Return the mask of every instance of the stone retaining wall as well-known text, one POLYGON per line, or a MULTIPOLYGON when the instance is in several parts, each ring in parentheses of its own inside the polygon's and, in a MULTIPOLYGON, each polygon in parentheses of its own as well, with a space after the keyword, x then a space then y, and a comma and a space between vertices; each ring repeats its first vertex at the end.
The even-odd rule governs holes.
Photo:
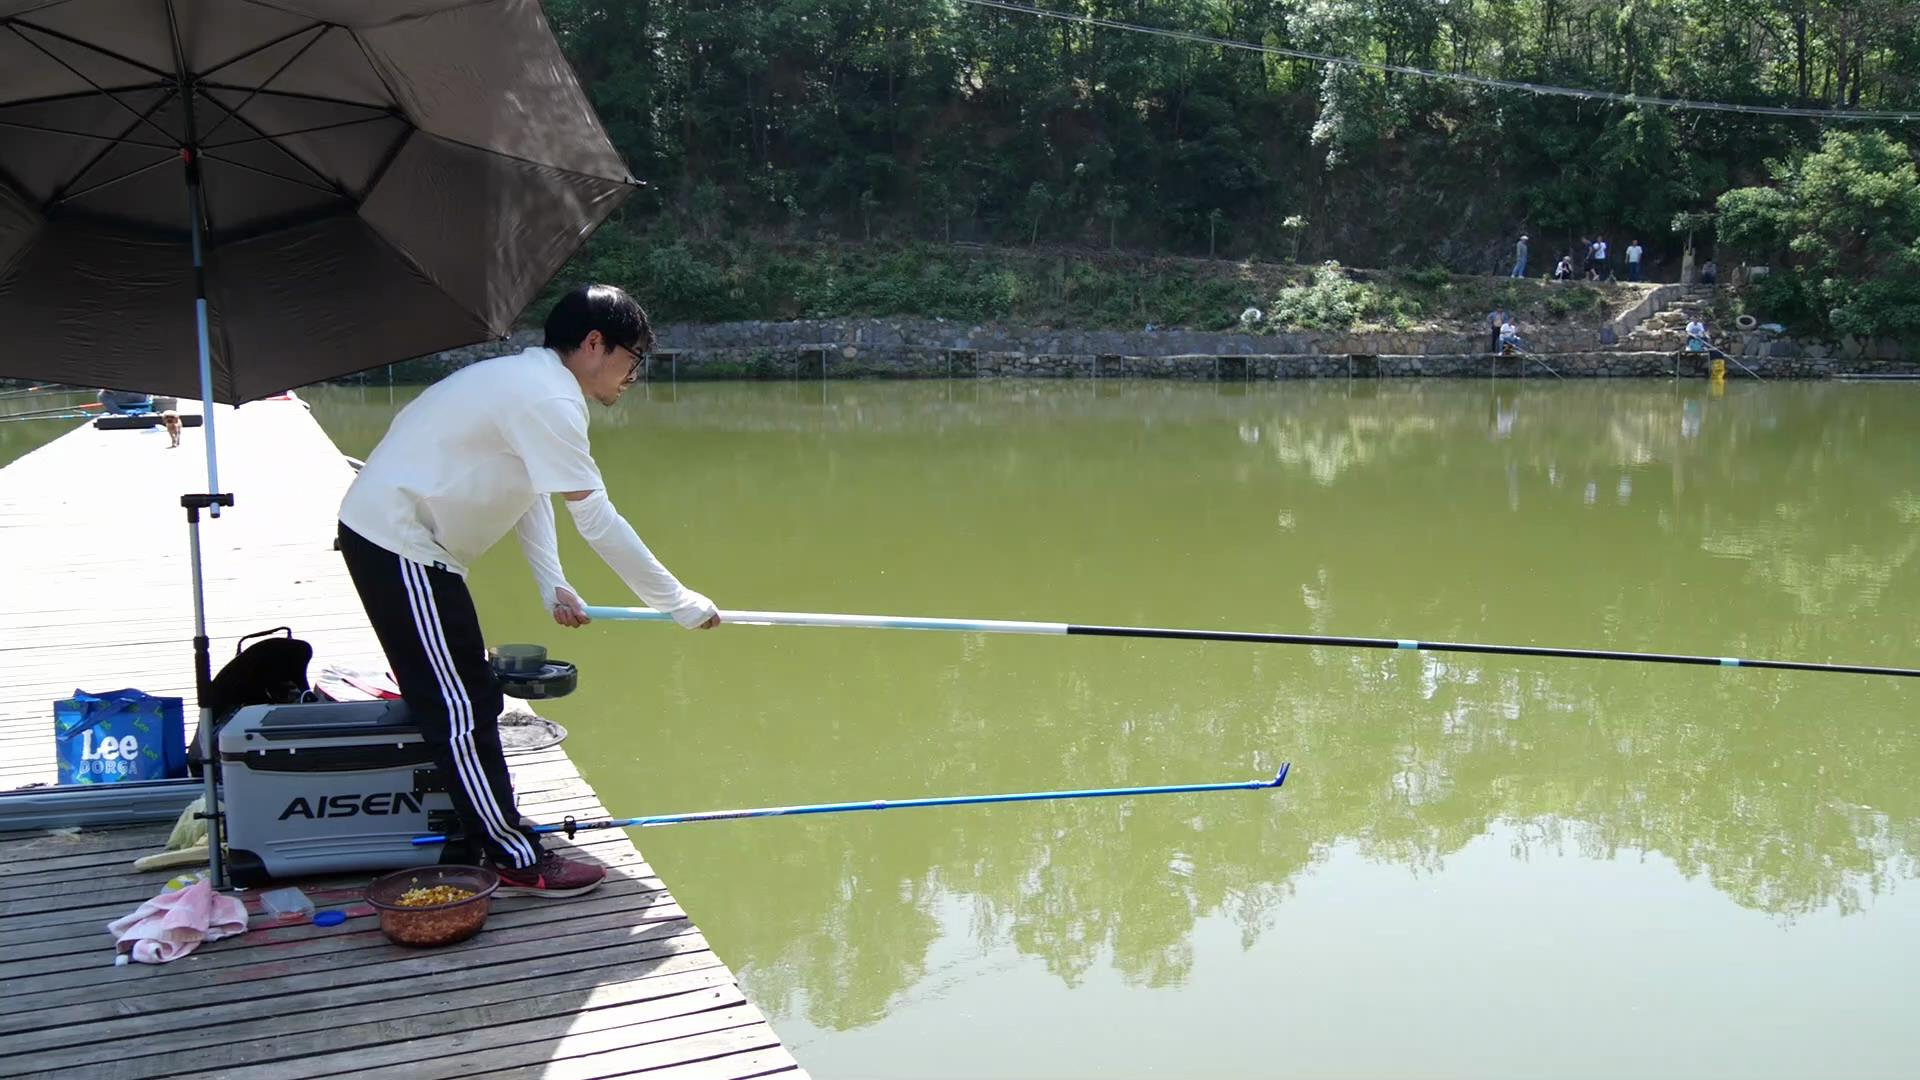
MULTIPOLYGON (((1486 376, 1493 361, 1484 351, 1485 339, 1391 334, 1322 335, 1304 332, 1254 334, 1171 331, 1136 332, 998 328, 913 320, 831 320, 661 327, 659 349, 649 362, 647 377, 654 380, 835 378, 1102 377, 1210 379, 1407 376, 1445 377, 1486 376)), ((1526 334, 1543 363, 1565 377, 1641 377, 1706 374, 1706 359, 1667 352, 1628 352, 1598 348, 1595 328, 1559 328, 1526 334)), ((1774 340, 1753 356, 1732 341, 1740 360, 1766 378, 1822 378, 1845 372, 1920 374, 1920 362, 1835 356, 1839 350, 1774 340)), ((403 381, 429 381, 477 359, 520 349, 540 341, 539 331, 522 331, 503 341, 459 349, 396 366, 403 381)), ((1495 374, 1550 377, 1543 364, 1509 356, 1495 364, 1495 374)), ((1746 377, 1737 363, 1729 363, 1729 378, 1746 377)))

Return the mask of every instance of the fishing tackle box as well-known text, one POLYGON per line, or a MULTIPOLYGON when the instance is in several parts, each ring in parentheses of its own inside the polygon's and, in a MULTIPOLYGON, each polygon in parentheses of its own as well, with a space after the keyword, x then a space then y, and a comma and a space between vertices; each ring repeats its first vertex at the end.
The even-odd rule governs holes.
MULTIPOLYGON (((433 832, 459 838, 461 830, 443 769, 402 700, 250 705, 237 710, 218 732, 218 749, 230 877, 239 885, 325 874, 401 869, 422 864, 426 852, 410 843, 414 837, 433 832)), ((570 693, 578 682, 573 665, 549 661, 538 646, 502 646, 493 659, 494 678, 505 695, 526 699, 547 699, 570 693)), ((473 853, 456 840, 437 853, 440 862, 471 862, 473 853)))
POLYGON ((247 706, 237 711, 219 732, 219 747, 229 871, 234 884, 252 886, 270 880, 336 873, 400 869, 421 864, 423 852, 410 839, 424 833, 459 832, 459 822, 433 748, 424 741, 404 702, 395 700, 247 706))

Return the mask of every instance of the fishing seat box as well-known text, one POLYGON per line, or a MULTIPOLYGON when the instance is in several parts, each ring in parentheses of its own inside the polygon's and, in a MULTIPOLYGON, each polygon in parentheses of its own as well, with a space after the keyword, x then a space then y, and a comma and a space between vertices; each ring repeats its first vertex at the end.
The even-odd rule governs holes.
POLYGON ((251 886, 273 879, 392 870, 464 857, 464 844, 444 845, 452 851, 414 847, 412 837, 429 833, 457 834, 461 831, 444 775, 402 700, 252 705, 238 709, 220 731, 218 745, 231 875, 236 884, 251 886))

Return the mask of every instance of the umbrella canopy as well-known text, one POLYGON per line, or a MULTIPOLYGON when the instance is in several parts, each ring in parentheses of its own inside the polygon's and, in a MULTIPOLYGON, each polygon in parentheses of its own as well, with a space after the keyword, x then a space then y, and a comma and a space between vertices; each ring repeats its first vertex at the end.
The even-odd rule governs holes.
POLYGON ((212 399, 237 403, 330 377, 499 336, 580 243, 630 194, 634 184, 567 66, 535 0, 0 0, 0 323, 8 333, 0 374, 95 386, 203 396, 195 299, 206 297, 206 360, 212 399))

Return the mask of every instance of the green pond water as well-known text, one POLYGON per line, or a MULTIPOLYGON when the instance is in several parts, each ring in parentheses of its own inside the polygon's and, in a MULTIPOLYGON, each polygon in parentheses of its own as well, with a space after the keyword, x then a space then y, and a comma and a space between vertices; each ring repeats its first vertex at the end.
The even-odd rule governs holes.
MULTIPOLYGON (((826 1077, 1403 1076, 1912 1076, 1920 1072, 1914 1001, 1920 986, 1920 680, 1303 647, 811 629, 600 624, 568 632, 546 621, 511 541, 477 566, 473 583, 490 640, 537 640, 582 666, 582 689, 542 709, 570 728, 569 751, 608 806, 623 815, 816 801, 1250 779, 1295 763, 1284 790, 704 824, 646 831, 635 838, 806 1067, 826 1077)), ((1277 385, 982 382, 643 385, 595 418, 594 443, 616 503, 681 579, 728 607, 1373 635, 1920 666, 1920 387, 1630 383, 1331 382, 1277 385)), ((397 406, 384 386, 310 391, 315 414, 347 454, 369 452, 397 406)), ((591 603, 636 603, 562 521, 563 558, 591 603)))

